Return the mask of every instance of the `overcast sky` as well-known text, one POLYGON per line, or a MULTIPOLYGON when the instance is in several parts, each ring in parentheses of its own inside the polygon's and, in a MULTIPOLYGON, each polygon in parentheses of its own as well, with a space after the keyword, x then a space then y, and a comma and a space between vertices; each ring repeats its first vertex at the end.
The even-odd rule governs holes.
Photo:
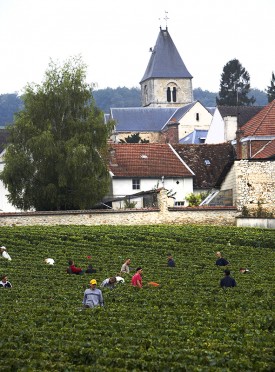
POLYGON ((55 0, 0 0, 0 44, 1 48, 0 67, 0 94, 6 93, 21 92, 25 85, 32 82, 40 84, 51 59, 62 63, 71 56, 81 55, 87 67, 87 82, 98 84, 98 89, 124 87, 138 87, 147 66, 150 57, 149 48, 154 46, 161 26, 165 29, 167 21, 168 30, 187 68, 193 77, 193 89, 198 87, 216 93, 219 89, 220 80, 224 65, 232 59, 237 58, 250 75, 251 87, 265 90, 270 83, 272 73, 275 69, 275 0, 55 0), (169 19, 164 21, 165 13, 169 19))

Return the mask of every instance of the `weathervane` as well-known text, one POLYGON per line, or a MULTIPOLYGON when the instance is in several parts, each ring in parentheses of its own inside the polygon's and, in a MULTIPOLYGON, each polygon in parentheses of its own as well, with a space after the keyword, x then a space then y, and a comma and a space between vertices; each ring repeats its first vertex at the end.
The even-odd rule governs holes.
POLYGON ((168 15, 168 11, 165 11, 165 15, 164 18, 159 18, 160 21, 161 19, 165 20, 166 26, 166 30, 168 27, 167 22, 169 18, 168 15))

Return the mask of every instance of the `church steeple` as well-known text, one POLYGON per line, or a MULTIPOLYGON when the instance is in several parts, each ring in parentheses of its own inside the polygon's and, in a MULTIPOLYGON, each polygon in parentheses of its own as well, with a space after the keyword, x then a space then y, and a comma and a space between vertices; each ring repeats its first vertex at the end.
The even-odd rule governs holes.
POLYGON ((142 80, 140 81, 142 97, 142 106, 159 107, 177 107, 193 102, 192 80, 192 76, 187 69, 166 27, 165 29, 160 28, 160 30, 155 47, 150 49, 152 54, 142 80))

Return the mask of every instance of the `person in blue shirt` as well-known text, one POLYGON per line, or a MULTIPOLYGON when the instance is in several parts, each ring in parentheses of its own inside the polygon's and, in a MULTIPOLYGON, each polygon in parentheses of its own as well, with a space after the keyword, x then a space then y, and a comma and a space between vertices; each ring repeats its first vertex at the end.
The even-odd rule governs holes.
POLYGON ((171 253, 168 253, 167 256, 167 266, 170 267, 175 267, 176 265, 171 253))
POLYGON ((220 281, 220 285, 222 288, 235 287, 236 287, 237 284, 236 283, 235 279, 230 276, 230 270, 224 270, 224 275, 225 273, 224 279, 223 277, 220 281))
POLYGON ((91 308, 99 306, 104 306, 103 295, 102 297, 102 292, 100 289, 96 288, 97 282, 94 278, 90 282, 90 288, 85 290, 84 294, 83 303, 84 308, 91 308))
POLYGON ((218 251, 217 253, 216 251, 216 258, 217 256, 216 265, 219 266, 225 266, 229 265, 229 263, 226 259, 222 257, 222 253, 218 251))

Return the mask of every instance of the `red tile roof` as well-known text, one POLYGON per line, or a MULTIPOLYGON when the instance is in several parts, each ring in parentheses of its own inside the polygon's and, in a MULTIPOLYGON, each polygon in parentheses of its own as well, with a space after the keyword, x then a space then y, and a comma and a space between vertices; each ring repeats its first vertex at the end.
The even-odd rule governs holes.
POLYGON ((143 144, 132 144, 128 143, 126 144, 112 144, 109 146, 110 162, 110 169, 115 177, 191 177, 194 175, 174 151, 172 147, 168 144, 149 143, 143 144))
POLYGON ((251 158, 255 159, 262 159, 275 158, 275 139, 269 142, 259 151, 251 158))
POLYGON ((244 131, 244 137, 251 136, 258 136, 275 135, 275 100, 274 100, 266 106, 257 114, 244 125, 240 128, 244 131))

